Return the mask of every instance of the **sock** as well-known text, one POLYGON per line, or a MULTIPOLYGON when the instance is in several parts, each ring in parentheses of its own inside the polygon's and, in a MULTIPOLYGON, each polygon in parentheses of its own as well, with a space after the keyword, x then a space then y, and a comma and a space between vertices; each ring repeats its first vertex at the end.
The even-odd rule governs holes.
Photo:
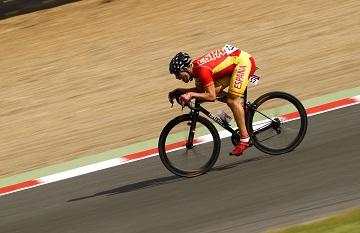
POLYGON ((249 142, 250 137, 249 137, 248 133, 247 135, 241 135, 240 138, 240 142, 249 142))

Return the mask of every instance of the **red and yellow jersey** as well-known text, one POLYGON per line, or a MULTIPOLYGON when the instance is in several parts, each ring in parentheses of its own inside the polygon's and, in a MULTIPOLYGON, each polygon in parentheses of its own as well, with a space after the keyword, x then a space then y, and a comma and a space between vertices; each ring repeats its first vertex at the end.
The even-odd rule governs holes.
POLYGON ((223 48, 210 52, 199 58, 193 61, 193 72, 195 73, 196 77, 200 79, 204 86, 205 87, 209 86, 214 84, 214 80, 223 77, 227 76, 231 76, 238 62, 238 58, 242 51, 235 47, 231 45, 225 45, 223 48))

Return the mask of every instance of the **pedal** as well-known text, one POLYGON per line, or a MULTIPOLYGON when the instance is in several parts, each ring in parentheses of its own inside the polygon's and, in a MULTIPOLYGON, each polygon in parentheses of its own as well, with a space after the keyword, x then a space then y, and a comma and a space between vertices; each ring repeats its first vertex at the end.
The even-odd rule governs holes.
POLYGON ((251 138, 248 143, 250 145, 247 147, 252 147, 253 145, 253 140, 251 138))

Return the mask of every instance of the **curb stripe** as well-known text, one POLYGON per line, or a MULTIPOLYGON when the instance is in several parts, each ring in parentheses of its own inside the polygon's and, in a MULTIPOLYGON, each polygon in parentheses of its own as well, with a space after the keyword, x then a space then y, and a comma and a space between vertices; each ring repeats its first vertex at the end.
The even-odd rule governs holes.
POLYGON ((5 187, 1 188, 0 189, 0 196, 3 195, 17 191, 25 189, 32 187, 37 186, 41 184, 42 183, 36 180, 30 180, 28 181, 27 181, 20 183, 5 187))
POLYGON ((156 149, 152 149, 140 152, 139 152, 132 154, 122 157, 123 158, 124 158, 128 160, 134 160, 142 158, 145 156, 158 153, 157 147, 156 149))
MULTIPOLYGON (((313 107, 306 109, 306 112, 308 116, 309 116, 321 113, 328 111, 334 110, 340 107, 344 107, 352 105, 357 103, 358 101, 357 102, 358 97, 352 97, 354 98, 349 98, 336 101, 313 107)), ((286 114, 281 117, 283 117, 288 120, 297 118, 299 117, 299 113, 298 112, 294 112, 292 113, 286 114)))
POLYGON ((352 97, 354 98, 349 98, 336 101, 318 106, 307 109, 307 114, 310 115, 317 113, 331 110, 339 107, 351 105, 357 103, 357 97, 352 97))
POLYGON ((70 178, 77 176, 86 174, 95 171, 97 171, 109 168, 120 165, 125 162, 127 161, 127 159, 121 158, 118 158, 114 159, 108 160, 101 162, 81 167, 58 173, 40 178, 36 179, 39 182, 43 184, 48 183, 50 183, 70 178))
MULTIPOLYGON (((158 149, 156 148, 155 148, 148 150, 139 152, 121 157, 122 158, 124 158, 130 161, 132 160, 136 160, 141 159, 145 157, 151 156, 158 155, 158 149)), ((167 145, 165 149, 168 151, 171 150, 177 149, 183 147, 185 147, 186 141, 181 141, 183 142, 172 143, 174 144, 167 145)), ((198 143, 202 141, 195 139, 194 138, 194 143, 198 143)))
MULTIPOLYGON (((143 151, 131 154, 121 157, 85 166, 51 175, 36 179, 27 181, 12 185, 0 188, 0 196, 31 188, 42 185, 62 180, 105 169, 132 162, 151 157, 158 155, 158 151, 157 147, 152 149, 143 151)), ((308 116, 314 115, 322 113, 340 108, 358 104, 360 103, 360 95, 340 100, 313 107, 306 109, 308 116)), ((170 145, 165 148, 168 150, 176 149, 184 147, 184 142, 179 142, 170 145)), ((296 118, 296 114, 291 113, 283 116, 288 120, 296 118)), ((224 131, 220 131, 221 138, 231 136, 224 131)))

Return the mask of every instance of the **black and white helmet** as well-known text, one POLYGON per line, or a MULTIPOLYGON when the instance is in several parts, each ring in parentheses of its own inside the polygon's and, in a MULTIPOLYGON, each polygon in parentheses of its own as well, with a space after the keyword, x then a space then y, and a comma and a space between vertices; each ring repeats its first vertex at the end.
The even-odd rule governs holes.
POLYGON ((186 53, 182 52, 179 52, 171 61, 169 65, 169 70, 171 74, 173 74, 178 75, 182 68, 185 67, 189 67, 192 61, 191 57, 186 53))

